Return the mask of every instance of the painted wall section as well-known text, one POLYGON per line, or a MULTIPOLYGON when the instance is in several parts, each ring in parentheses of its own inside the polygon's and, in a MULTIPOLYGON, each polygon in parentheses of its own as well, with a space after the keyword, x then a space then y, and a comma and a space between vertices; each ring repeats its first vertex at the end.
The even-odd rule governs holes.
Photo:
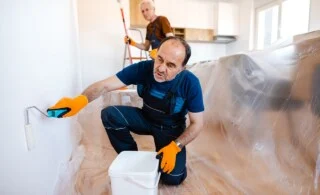
POLYGON ((1 133, 0 140, 1 145, 0 178, 0 194, 20 195, 35 195, 52 194, 56 180, 60 163, 68 161, 73 147, 73 138, 71 128, 71 119, 47 119, 34 110, 30 111, 30 119, 36 141, 34 150, 28 151, 26 145, 24 129, 25 120, 23 111, 26 107, 35 105, 44 111, 63 96, 72 96, 80 92, 79 79, 79 69, 76 57, 77 33, 72 0, 58 0, 54 1, 48 0, 16 0, 12 1, 0 1, 0 88, 1 92, 0 111, 0 129, 1 133))
MULTIPOLYGON (((122 65, 125 45, 123 38, 125 34, 119 5, 116 0, 112 1, 96 0, 78 0, 79 37, 80 47, 80 62, 82 66, 83 84, 84 88, 96 81, 103 79, 114 74, 122 69, 122 65)), ((130 25, 128 16, 130 15, 129 10, 129 0, 124 0, 122 3, 126 19, 127 28, 130 25)))

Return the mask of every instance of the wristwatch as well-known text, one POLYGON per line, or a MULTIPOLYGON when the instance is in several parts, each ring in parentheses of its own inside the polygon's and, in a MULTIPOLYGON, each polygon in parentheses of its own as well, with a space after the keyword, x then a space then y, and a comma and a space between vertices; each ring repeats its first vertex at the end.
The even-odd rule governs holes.
POLYGON ((179 142, 175 141, 176 145, 181 149, 183 148, 183 145, 179 142))

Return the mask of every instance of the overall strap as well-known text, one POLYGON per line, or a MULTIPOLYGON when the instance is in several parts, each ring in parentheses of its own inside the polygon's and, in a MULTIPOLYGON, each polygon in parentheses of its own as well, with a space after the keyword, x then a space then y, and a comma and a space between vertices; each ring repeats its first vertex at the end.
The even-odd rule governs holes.
POLYGON ((165 97, 164 97, 170 105, 170 109, 169 114, 173 114, 176 101, 175 95, 177 91, 178 88, 181 84, 184 79, 187 72, 187 70, 183 70, 178 76, 177 80, 176 81, 171 88, 167 93, 165 97))
POLYGON ((137 90, 138 94, 142 99, 146 93, 148 93, 151 88, 150 84, 151 82, 151 78, 148 76, 144 84, 137 84, 137 90))

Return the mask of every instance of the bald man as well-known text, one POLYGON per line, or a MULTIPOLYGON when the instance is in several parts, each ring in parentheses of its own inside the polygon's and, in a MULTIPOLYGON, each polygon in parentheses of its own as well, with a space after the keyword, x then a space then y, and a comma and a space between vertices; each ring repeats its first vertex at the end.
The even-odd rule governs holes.
POLYGON ((54 106, 48 109, 48 115, 54 117, 67 117, 75 115, 77 113, 90 102, 94 100, 106 92, 108 92, 133 84, 137 85, 139 95, 143 100, 143 107, 141 108, 126 106, 111 106, 104 108, 101 112, 101 118, 107 134, 112 145, 117 153, 129 150, 134 151, 138 150, 137 145, 130 133, 130 131, 137 134, 153 136, 156 150, 161 157, 160 165, 162 172, 161 179, 163 183, 170 185, 178 185, 185 180, 187 175, 186 162, 186 145, 196 138, 202 129, 203 123, 203 115, 204 107, 201 88, 199 80, 194 74, 186 70, 185 67, 191 55, 191 50, 188 44, 182 39, 178 37, 168 37, 161 42, 155 60, 143 61, 129 66, 125 68, 117 74, 106 79, 95 83, 88 87, 82 94, 75 98, 63 98, 54 106), (191 123, 186 128, 186 115, 188 114, 191 123))

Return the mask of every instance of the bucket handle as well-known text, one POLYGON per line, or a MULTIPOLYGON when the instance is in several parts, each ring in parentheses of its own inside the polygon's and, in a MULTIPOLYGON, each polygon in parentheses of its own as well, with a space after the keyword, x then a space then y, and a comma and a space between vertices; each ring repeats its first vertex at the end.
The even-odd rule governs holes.
POLYGON ((143 188, 149 189, 153 189, 157 187, 160 179, 161 174, 162 173, 158 172, 158 175, 154 186, 150 186, 152 187, 146 185, 142 183, 140 183, 135 180, 134 180, 132 176, 129 176, 125 177, 126 180, 135 184, 143 188))

